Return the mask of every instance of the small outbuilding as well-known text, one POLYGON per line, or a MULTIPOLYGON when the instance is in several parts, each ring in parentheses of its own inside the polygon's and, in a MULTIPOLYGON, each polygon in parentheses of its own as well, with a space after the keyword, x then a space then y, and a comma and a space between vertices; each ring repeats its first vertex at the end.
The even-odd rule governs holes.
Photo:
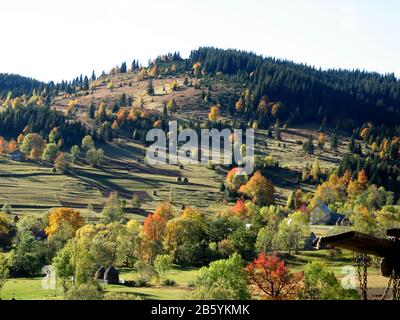
POLYGON ((318 240, 318 237, 313 233, 315 232, 311 232, 307 238, 305 239, 304 244, 304 250, 309 251, 317 250, 316 249, 317 244, 318 240))
POLYGON ((104 275, 106 271, 106 268, 103 266, 102 266, 96 271, 94 279, 95 281, 102 280, 104 279, 104 275))
POLYGON ((119 284, 119 273, 117 269, 113 266, 111 266, 107 268, 104 274, 104 282, 107 284, 119 284))

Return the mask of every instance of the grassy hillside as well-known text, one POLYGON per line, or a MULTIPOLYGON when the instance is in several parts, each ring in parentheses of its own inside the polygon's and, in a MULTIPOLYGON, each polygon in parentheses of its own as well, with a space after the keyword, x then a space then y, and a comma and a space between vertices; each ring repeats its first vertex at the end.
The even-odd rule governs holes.
MULTIPOLYGON (((225 179, 226 171, 222 169, 213 170, 201 165, 191 165, 181 169, 173 164, 153 167, 145 163, 145 147, 131 138, 129 132, 123 132, 112 142, 101 146, 105 152, 105 160, 100 168, 93 168, 78 160, 72 173, 65 175, 53 173, 50 167, 41 167, 32 162, 18 162, 9 160, 5 157, 0 158, 0 203, 9 203, 17 213, 42 213, 53 207, 64 206, 82 209, 84 215, 96 218, 110 192, 115 191, 129 202, 134 192, 140 197, 143 203, 142 210, 134 212, 127 204, 126 213, 135 215, 140 220, 160 202, 167 200, 172 196, 174 204, 179 208, 183 204, 198 207, 210 214, 223 209, 222 196, 218 189, 220 182, 225 179), (187 177, 189 181, 188 186, 177 182, 177 176, 187 177), (87 212, 86 208, 91 203, 95 212, 87 212)), ((89 92, 80 91, 77 95, 62 94, 54 98, 53 107, 64 112, 72 118, 81 120, 89 129, 95 126, 94 120, 88 118, 88 105, 93 102, 97 106, 103 103, 110 108, 124 94, 131 97, 135 106, 142 100, 144 109, 152 113, 161 113, 165 102, 173 98, 177 102, 178 111, 170 116, 170 120, 184 120, 197 119, 202 122, 206 122, 211 103, 201 98, 201 91, 210 90, 212 102, 218 96, 225 96, 238 91, 238 86, 219 77, 210 78, 199 88, 183 86, 185 74, 178 74, 174 76, 160 76, 153 81, 155 96, 146 95, 147 80, 141 80, 137 72, 129 73, 103 77, 90 83, 89 92), (73 99, 78 102, 73 111, 68 113, 68 104, 73 99), (175 81, 180 85, 178 91, 171 91, 169 84, 175 81), (114 89, 107 88, 107 83, 113 83, 114 89)), ((276 187, 278 203, 284 203, 289 193, 299 187, 309 191, 314 187, 297 182, 305 165, 310 167, 317 158, 322 168, 330 168, 337 165, 342 155, 348 152, 348 138, 344 132, 340 137, 339 149, 332 152, 328 142, 323 150, 317 149, 314 155, 305 155, 302 149, 302 145, 310 135, 318 140, 318 125, 305 125, 282 129, 280 141, 268 137, 266 130, 256 130, 255 142, 257 154, 263 157, 270 155, 279 162, 281 170, 271 172, 269 178, 276 187)), ((226 111, 222 110, 219 120, 233 121, 226 111)), ((236 118, 239 122, 244 120, 236 118)))

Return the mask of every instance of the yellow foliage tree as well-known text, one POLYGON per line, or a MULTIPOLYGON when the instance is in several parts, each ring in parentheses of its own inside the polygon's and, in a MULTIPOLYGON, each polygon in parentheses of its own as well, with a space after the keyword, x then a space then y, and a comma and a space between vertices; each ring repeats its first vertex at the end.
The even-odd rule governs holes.
POLYGON ((45 231, 48 236, 51 237, 58 233, 63 226, 64 225, 71 228, 71 230, 75 233, 78 229, 84 225, 84 219, 80 215, 80 211, 70 208, 56 208, 51 211, 49 216, 49 220, 48 227, 45 228, 45 231))
POLYGON ((18 136, 17 141, 17 143, 20 144, 23 142, 24 138, 24 134, 22 133, 18 136))
POLYGON ((236 103, 235 105, 236 109, 238 112, 242 112, 243 108, 243 103, 242 99, 239 99, 236 103))
POLYGON ((29 158, 33 160, 37 160, 41 158, 43 152, 44 151, 40 149, 35 146, 31 151, 29 155, 29 158))
POLYGON ((157 64, 156 64, 150 69, 149 76, 153 77, 157 77, 159 74, 159 69, 157 64))
POLYGON ((219 114, 219 110, 218 106, 212 106, 208 115, 209 120, 213 122, 215 122, 217 119, 219 114))
POLYGON ((168 220, 172 218, 173 216, 173 209, 172 205, 168 202, 165 202, 161 204, 155 209, 154 214, 159 216, 166 220, 168 220))
POLYGON ((369 133, 371 129, 368 127, 364 128, 360 133, 360 137, 364 140, 365 140, 369 133))

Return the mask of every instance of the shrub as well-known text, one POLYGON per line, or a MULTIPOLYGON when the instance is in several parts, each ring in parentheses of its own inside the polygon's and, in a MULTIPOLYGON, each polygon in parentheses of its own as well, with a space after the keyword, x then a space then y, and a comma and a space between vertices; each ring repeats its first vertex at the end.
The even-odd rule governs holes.
POLYGON ((66 300, 101 300, 102 298, 102 294, 99 287, 93 284, 78 284, 80 285, 75 285, 73 286, 66 292, 65 297, 66 300))
POLYGON ((142 299, 134 294, 125 293, 113 292, 108 292, 104 294, 103 300, 140 300, 142 299))
POLYGON ((166 279, 161 283, 165 286, 174 286, 176 285, 176 281, 170 279, 166 279))

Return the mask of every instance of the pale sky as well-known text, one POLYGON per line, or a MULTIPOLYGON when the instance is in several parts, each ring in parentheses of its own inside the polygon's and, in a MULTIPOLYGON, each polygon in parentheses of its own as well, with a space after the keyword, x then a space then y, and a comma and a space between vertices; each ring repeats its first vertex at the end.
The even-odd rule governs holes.
POLYGON ((400 75, 400 0, 335 0, 331 1, 319 0, 135 0, 6 0, 0 2, 0 72, 16 73, 47 81, 69 80, 80 74, 90 74, 93 69, 99 74, 103 70, 107 71, 126 60, 129 66, 134 57, 144 63, 160 54, 180 50, 182 57, 187 57, 192 49, 204 46, 250 50, 259 54, 292 60, 323 68, 356 68, 400 75))

